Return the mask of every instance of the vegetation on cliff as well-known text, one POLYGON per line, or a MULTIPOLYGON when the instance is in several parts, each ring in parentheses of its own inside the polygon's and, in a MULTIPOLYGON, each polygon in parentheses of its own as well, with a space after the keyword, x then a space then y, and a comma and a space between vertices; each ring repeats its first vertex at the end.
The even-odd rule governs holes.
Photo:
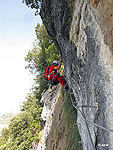
MULTIPOLYGON (((69 93, 64 91, 62 86, 59 86, 59 89, 57 94, 55 106, 54 105, 54 113, 49 116, 48 118, 50 118, 52 117, 52 121, 50 130, 48 133, 47 138, 45 132, 43 138, 42 136, 42 142, 41 140, 39 150, 42 145, 42 150, 44 147, 43 148, 44 142, 44 138, 45 140, 46 150, 51 150, 49 149, 56 150, 60 150, 58 149, 65 150, 82 150, 82 147, 80 142, 80 138, 77 126, 77 114, 76 110, 72 105, 69 93)), ((44 130, 46 132, 48 130, 48 126, 50 126, 50 121, 51 119, 49 119, 49 123, 47 120, 46 122, 44 130)), ((48 103, 44 106, 47 107, 49 105, 49 109, 53 108, 50 104, 51 103, 48 99, 48 103)), ((46 100, 46 96, 44 96, 45 98, 46 100)), ((52 101, 54 101, 53 98, 52 101)), ((54 96, 54 93, 53 94, 54 96)), ((52 98, 52 95, 51 96, 52 98)))
POLYGON ((78 150, 82 150, 82 147, 80 143, 79 144, 80 140, 80 136, 78 131, 77 122, 77 112, 76 110, 72 105, 69 93, 68 91, 66 94, 65 92, 64 99, 64 107, 63 105, 64 109, 65 123, 65 128, 67 136, 65 136, 66 148, 66 150, 73 150, 77 149, 78 150))

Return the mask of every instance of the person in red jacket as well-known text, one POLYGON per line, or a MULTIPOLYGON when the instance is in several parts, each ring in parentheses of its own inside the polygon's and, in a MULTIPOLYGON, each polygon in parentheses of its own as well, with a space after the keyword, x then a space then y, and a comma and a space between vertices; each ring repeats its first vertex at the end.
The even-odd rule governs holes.
POLYGON ((57 73, 57 69, 58 71, 60 69, 62 60, 60 59, 59 61, 55 60, 53 62, 49 69, 49 74, 48 72, 49 76, 48 74, 48 79, 50 83, 51 84, 55 85, 59 83, 60 82, 65 88, 65 90, 68 90, 68 86, 66 81, 64 77, 62 75, 61 77, 59 73, 57 73))

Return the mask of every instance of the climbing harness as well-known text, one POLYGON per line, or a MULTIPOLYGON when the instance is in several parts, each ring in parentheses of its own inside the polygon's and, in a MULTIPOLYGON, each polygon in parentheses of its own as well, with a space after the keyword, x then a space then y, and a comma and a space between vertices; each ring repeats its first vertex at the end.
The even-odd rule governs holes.
POLYGON ((54 75, 52 76, 54 76, 58 73, 54 74, 55 72, 55 70, 53 70, 48 76, 48 80, 50 80, 50 76, 53 72, 54 75))

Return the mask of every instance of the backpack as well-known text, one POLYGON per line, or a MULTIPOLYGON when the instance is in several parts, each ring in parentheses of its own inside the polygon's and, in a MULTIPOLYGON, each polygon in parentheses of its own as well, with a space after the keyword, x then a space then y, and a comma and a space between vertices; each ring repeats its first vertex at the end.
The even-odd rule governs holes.
POLYGON ((45 71, 43 77, 43 79, 48 80, 48 78, 50 66, 48 66, 45 71))

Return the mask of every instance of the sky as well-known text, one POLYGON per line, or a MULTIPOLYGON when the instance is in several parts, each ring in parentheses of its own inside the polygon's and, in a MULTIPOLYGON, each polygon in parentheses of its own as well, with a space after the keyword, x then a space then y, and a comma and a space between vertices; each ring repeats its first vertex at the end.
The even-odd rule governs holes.
POLYGON ((27 93, 30 93, 30 90, 32 86, 33 79, 28 70, 25 69, 26 63, 24 59, 28 52, 28 50, 31 50, 32 48, 33 43, 36 37, 35 36, 35 28, 37 24, 37 23, 41 23, 41 20, 39 16, 34 16, 35 10, 28 8, 23 2, 22 4, 22 0, 0 0, 0 116, 1 116, 6 113, 19 113, 20 111, 20 107, 25 99, 27 95, 27 93))

